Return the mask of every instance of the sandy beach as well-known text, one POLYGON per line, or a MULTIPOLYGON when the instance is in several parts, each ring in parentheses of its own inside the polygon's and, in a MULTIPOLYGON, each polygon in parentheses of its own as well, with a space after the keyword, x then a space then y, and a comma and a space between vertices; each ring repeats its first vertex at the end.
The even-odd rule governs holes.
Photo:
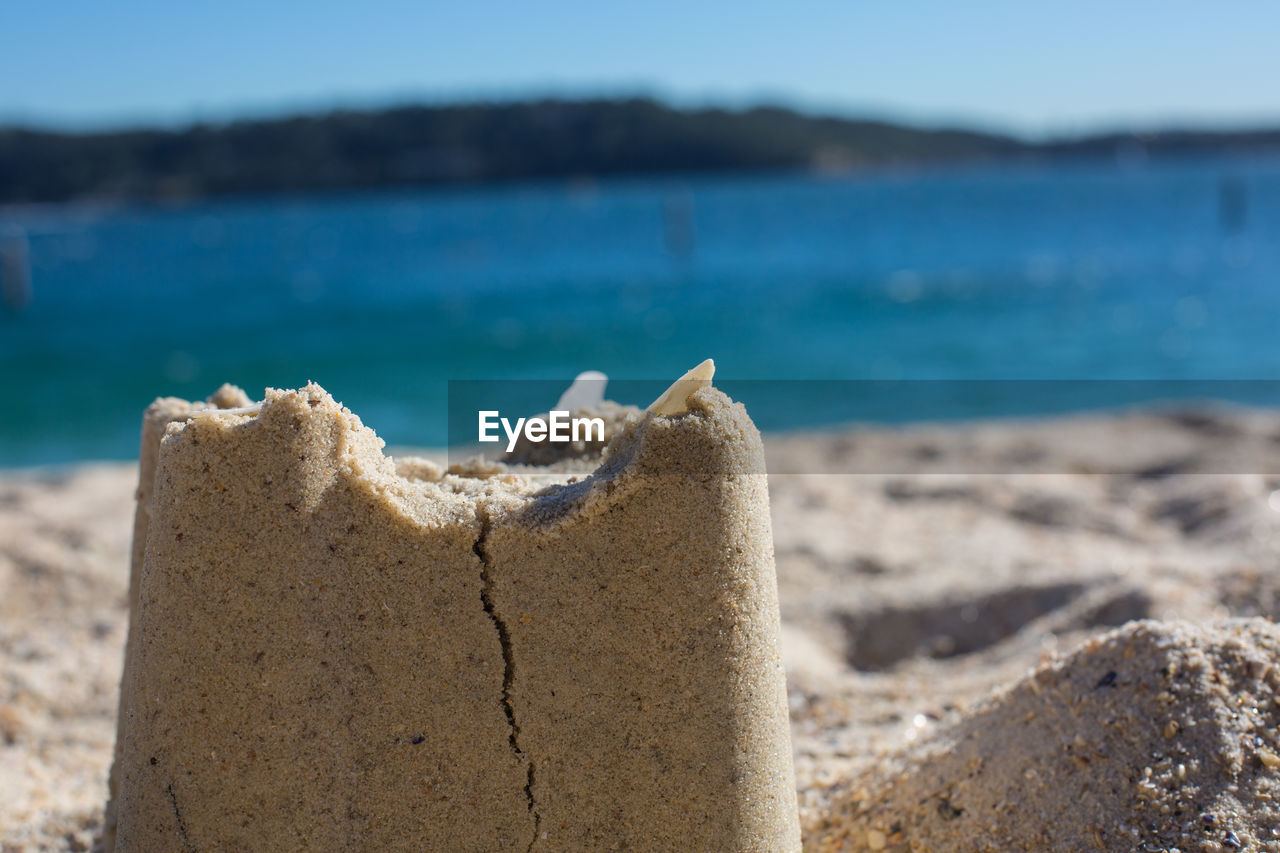
MULTIPOLYGON (((1280 850, 1280 744, 1277 740, 1280 631, 1270 622, 1280 611, 1280 448, 1280 415, 1246 409, 1183 410, 899 430, 863 429, 765 437, 794 749, 806 850, 1280 850)), ((0 473, 0 850, 90 850, 102 822, 127 616, 126 599, 136 465, 94 464, 70 468, 0 473)))

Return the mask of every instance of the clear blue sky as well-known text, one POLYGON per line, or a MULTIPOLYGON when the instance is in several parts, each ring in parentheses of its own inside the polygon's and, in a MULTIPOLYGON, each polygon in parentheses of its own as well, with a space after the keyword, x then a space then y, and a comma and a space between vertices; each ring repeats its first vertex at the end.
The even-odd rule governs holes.
POLYGON ((1280 3, 1251 0, 1183 2, 1179 0, 1025 0, 976 3, 959 0, 797 0, 768 4, 744 0, 597 0, 587 3, 558 0, 428 2, 325 0, 6 0, 0 9, 0 118, 84 126, 207 118, 287 109, 545 93, 652 93, 684 103, 787 101, 809 109, 885 115, 923 122, 960 121, 1030 133, 1164 123, 1280 123, 1280 3))

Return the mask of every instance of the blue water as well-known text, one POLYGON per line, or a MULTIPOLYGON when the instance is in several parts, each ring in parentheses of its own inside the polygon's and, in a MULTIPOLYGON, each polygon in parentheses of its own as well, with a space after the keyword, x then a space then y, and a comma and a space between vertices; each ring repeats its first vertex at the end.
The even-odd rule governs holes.
MULTIPOLYGON (((140 411, 157 395, 203 397, 225 380, 251 391, 317 380, 393 444, 443 444, 448 378, 557 378, 595 367, 617 377, 670 378, 710 355, 726 379, 1280 379, 1280 159, 973 168, 824 178, 788 175, 642 180, 205 203, 148 209, 74 207, 0 211, 0 224, 20 225, 29 235, 34 300, 22 313, 0 312, 0 466, 135 456, 140 411)), ((793 427, 836 417, 832 412, 780 399, 751 409, 767 427, 793 427)), ((972 416, 942 399, 929 417, 972 416)), ((1072 406, 1109 404, 1085 397, 1072 406)))

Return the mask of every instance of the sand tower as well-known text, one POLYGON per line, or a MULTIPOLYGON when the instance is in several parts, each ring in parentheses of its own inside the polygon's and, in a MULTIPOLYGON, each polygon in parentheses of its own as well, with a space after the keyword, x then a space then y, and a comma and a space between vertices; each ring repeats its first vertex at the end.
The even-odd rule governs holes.
POLYGON ((173 422, 146 440, 140 504, 132 625, 122 688, 120 730, 107 844, 120 851, 337 849, 472 851, 792 851, 800 848, 761 438, 743 409, 696 375, 620 430, 595 471, 584 478, 525 475, 497 466, 485 477, 446 473, 426 463, 384 457, 380 440, 318 386, 268 393, 260 406, 192 411, 172 401, 157 402, 146 423, 173 422))

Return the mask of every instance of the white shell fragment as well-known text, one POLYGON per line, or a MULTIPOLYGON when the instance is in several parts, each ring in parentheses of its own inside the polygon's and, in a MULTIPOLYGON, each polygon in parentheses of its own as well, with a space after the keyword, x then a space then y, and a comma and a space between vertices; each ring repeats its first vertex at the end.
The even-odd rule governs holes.
POLYGON ((681 414, 688 410, 687 401, 689 396, 699 389, 710 386, 715 370, 714 360, 707 359, 689 371, 676 381, 645 410, 656 415, 671 416, 681 414))
POLYGON ((590 370, 579 374, 568 389, 562 394, 552 411, 575 411, 583 409, 597 409, 603 403, 607 381, 607 377, 603 372, 590 370))

